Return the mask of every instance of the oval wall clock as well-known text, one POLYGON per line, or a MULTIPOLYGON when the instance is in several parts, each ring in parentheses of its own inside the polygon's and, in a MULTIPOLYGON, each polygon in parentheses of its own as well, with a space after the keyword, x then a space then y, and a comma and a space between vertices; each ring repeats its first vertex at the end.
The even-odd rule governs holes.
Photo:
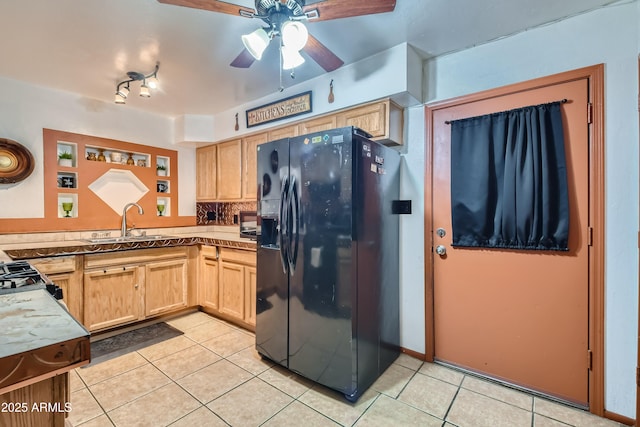
POLYGON ((31 174, 34 168, 34 158, 30 151, 17 142, 9 139, 0 138, 0 184, 15 183, 23 180, 31 174))

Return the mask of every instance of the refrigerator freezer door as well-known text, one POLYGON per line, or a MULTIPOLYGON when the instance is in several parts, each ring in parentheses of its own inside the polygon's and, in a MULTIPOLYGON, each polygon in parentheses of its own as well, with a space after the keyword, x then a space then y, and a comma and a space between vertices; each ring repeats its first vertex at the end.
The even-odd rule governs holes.
POLYGON ((292 139, 290 148, 291 156, 290 164, 291 180, 296 183, 296 191, 292 199, 297 199, 298 212, 290 208, 298 230, 292 237, 291 258, 298 260, 290 278, 289 368, 313 380, 350 395, 354 387, 354 343, 352 339, 352 289, 353 277, 351 236, 352 228, 352 180, 351 157, 351 128, 314 134, 292 139))
POLYGON ((288 350, 288 300, 289 296, 288 281, 288 266, 286 249, 287 245, 285 223, 283 219, 286 203, 284 196, 287 192, 287 184, 289 180, 289 141, 285 139, 260 145, 257 149, 258 215, 261 226, 261 234, 258 241, 257 256, 256 315, 256 348, 259 353, 286 367, 288 350))

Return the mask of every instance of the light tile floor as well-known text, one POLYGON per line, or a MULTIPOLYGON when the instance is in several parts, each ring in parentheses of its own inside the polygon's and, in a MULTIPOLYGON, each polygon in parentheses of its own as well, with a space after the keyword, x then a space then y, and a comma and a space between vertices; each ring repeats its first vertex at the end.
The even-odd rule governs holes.
POLYGON ((182 336, 91 366, 77 369, 71 373, 71 406, 70 421, 75 426, 89 427, 110 426, 188 426, 306 426, 343 426, 500 427, 569 427, 621 427, 619 423, 501 386, 437 365, 426 363, 403 354, 355 404, 347 402, 342 395, 315 384, 290 372, 261 359, 254 349, 254 335, 201 312, 196 312, 172 319, 168 323, 184 332, 182 336))

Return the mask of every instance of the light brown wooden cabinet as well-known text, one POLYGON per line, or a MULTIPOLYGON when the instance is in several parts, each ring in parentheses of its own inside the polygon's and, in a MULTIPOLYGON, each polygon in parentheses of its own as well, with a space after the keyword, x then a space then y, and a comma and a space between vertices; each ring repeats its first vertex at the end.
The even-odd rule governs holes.
POLYGON ((299 125, 300 129, 300 135, 327 130, 333 129, 337 128, 337 119, 335 115, 330 115, 328 116, 324 116, 306 121, 299 125))
POLYGON ((102 330, 185 308, 190 305, 189 292, 189 276, 188 271, 189 249, 185 247, 147 249, 86 255, 84 261, 84 325, 91 331, 102 330))
POLYGON ((274 129, 268 130, 268 141, 274 141, 279 139, 286 138, 294 137, 299 135, 299 128, 298 124, 293 124, 295 125, 291 125, 274 129))
POLYGON ((371 138, 382 143, 402 145, 403 115, 402 109, 399 106, 388 99, 384 100, 343 111, 336 114, 336 123, 337 127, 354 126, 362 129, 373 136, 371 138))
POLYGON ((378 101, 277 128, 209 146, 198 148, 196 152, 197 173, 196 175, 197 201, 253 201, 257 200, 256 148, 259 144, 280 139, 347 126, 357 126, 372 135, 372 139, 388 145, 403 145, 403 109, 388 98, 378 101), (210 160, 217 147, 216 162, 210 160))
POLYGON ((250 266, 245 266, 245 289, 247 293, 245 300, 245 321, 251 325, 255 326, 256 322, 256 308, 257 276, 257 271, 256 267, 250 266))
POLYGON ((49 278, 53 282, 62 289, 63 296, 63 300, 72 316, 81 323, 83 323, 83 285, 82 256, 75 256, 46 257, 26 260, 32 265, 49 278))
POLYGON ((219 277, 218 258, 218 248, 210 246, 202 246, 200 252, 198 283, 198 299, 199 305, 208 310, 219 311, 219 306, 218 302, 219 296, 219 290, 218 281, 219 277))
POLYGON ((91 332, 143 319, 142 303, 140 296, 142 291, 140 284, 143 273, 138 266, 110 266, 100 270, 85 272, 84 279, 85 298, 84 299, 85 325, 91 332))
POLYGON ((257 146, 267 142, 268 138, 266 133, 262 133, 243 138, 243 167, 242 180, 243 192, 242 190, 243 199, 248 200, 257 200, 257 146))
POLYGON ((255 328, 256 308, 256 251, 219 247, 216 252, 213 247, 203 247, 201 251, 200 262, 199 304, 206 311, 251 330, 255 328))
POLYGON ((178 310, 187 307, 188 302, 187 285, 187 261, 185 257, 171 260, 155 262, 151 262, 145 265, 145 316, 148 317, 178 310))
POLYGON ((217 144, 217 200, 238 200, 242 198, 242 140, 239 139, 217 144))
POLYGON ((217 196, 217 148, 215 144, 210 146, 203 147, 196 149, 196 171, 197 175, 196 186, 196 199, 199 201, 209 201, 216 200, 217 196))

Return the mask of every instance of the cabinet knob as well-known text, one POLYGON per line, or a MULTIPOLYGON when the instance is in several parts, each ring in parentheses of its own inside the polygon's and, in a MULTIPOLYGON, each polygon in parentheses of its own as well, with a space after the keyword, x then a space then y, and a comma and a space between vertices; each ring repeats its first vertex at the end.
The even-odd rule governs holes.
POLYGON ((135 289, 138 289, 139 287, 138 283, 137 285, 136 283, 134 286, 135 289))

